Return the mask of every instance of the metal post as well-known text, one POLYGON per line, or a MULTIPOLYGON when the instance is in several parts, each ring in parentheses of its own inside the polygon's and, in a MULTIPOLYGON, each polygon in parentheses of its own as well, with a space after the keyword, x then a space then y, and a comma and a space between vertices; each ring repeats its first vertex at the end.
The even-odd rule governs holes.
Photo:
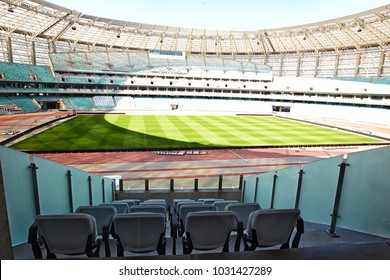
POLYGON ((343 186, 343 182, 346 168, 349 164, 348 165, 344 159, 343 161, 340 165, 339 174, 336 192, 334 206, 332 214, 331 213, 332 218, 330 227, 326 232, 332 237, 339 237, 335 232, 337 217, 338 219, 338 213, 341 196, 343 186))
POLYGON ((277 174, 277 171, 275 171, 275 173, 273 177, 273 184, 272 188, 271 203, 270 208, 272 209, 274 205, 274 201, 275 193, 276 186, 277 176, 278 178, 277 174))
POLYGON ((241 202, 244 202, 245 195, 246 185, 246 180, 244 180, 243 183, 243 187, 242 191, 241 202))
POLYGON ((88 181, 89 197, 89 203, 91 207, 93 204, 92 189, 92 180, 91 176, 88 176, 88 181))
POLYGON ((122 192, 123 192, 123 179, 121 179, 123 178, 119 179, 119 191, 122 192))
POLYGON ((170 180, 170 191, 173 192, 174 190, 174 180, 172 177, 170 180))
POLYGON ((302 183, 302 179, 304 172, 303 167, 302 165, 302 169, 299 172, 298 182, 296 196, 295 204, 295 208, 299 208, 299 204, 301 189, 302 183))
POLYGON ((145 192, 149 192, 149 180, 147 179, 145 179, 145 192))
POLYGON ((74 212, 73 199, 72 182, 71 178, 72 176, 71 171, 69 170, 67 170, 67 174, 66 175, 68 178, 68 186, 69 200, 69 204, 70 212, 74 212))
POLYGON ((112 194, 112 196, 113 200, 117 200, 116 189, 116 183, 115 179, 114 179, 111 184, 112 194))
POLYGON ((239 177, 239 190, 242 190, 244 177, 245 176, 241 175, 239 177))
POLYGON ((257 199, 258 187, 259 182, 259 178, 257 176, 256 178, 255 187, 255 191, 253 201, 255 203, 257 199))
POLYGON ((223 182, 223 175, 219 175, 218 190, 222 190, 223 182))
POLYGON ((101 183, 102 187, 102 195, 103 203, 106 202, 105 193, 105 182, 103 178, 102 179, 101 183))
POLYGON ((40 202, 38 189, 40 188, 38 186, 37 171, 36 171, 38 168, 35 163, 31 163, 30 166, 32 173, 32 178, 34 197, 35 209, 36 215, 40 215, 41 214, 40 207, 40 202))

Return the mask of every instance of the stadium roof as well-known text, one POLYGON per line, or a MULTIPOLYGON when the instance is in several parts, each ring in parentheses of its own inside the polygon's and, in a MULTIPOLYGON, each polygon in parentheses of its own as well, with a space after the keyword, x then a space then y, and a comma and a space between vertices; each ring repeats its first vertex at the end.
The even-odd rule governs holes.
POLYGON ((41 0, 0 0, 0 29, 2 36, 9 36, 13 33, 25 35, 31 38, 43 38, 54 44, 59 41, 66 42, 72 46, 81 45, 87 45, 89 49, 100 47, 111 49, 163 50, 182 51, 189 53, 212 54, 272 54, 316 52, 327 51, 342 51, 348 49, 362 49, 370 47, 376 47, 387 49, 390 42, 390 5, 383 6, 364 12, 335 19, 321 22, 284 28, 250 31, 238 31, 185 28, 124 21, 99 17, 88 15, 41 0))

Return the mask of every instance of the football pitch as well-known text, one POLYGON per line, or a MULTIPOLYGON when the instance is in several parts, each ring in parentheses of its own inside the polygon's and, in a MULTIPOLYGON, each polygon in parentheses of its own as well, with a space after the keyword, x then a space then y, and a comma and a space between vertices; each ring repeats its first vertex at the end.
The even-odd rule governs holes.
POLYGON ((339 145, 378 143, 382 142, 381 140, 343 131, 275 117, 253 116, 184 116, 162 115, 80 115, 32 136, 13 145, 12 148, 28 151, 69 151, 92 150, 144 150, 173 149, 190 149, 231 147, 263 147, 305 145, 326 145, 341 144, 339 145))

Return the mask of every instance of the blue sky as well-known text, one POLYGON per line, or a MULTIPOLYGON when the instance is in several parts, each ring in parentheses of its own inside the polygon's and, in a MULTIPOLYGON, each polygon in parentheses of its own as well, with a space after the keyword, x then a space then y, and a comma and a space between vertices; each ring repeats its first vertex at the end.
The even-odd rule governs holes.
POLYGON ((390 4, 390 0, 110 0, 48 0, 46 1, 90 15, 135 22, 184 27, 231 30, 258 30, 290 26, 311 23, 340 17, 360 12, 390 4))

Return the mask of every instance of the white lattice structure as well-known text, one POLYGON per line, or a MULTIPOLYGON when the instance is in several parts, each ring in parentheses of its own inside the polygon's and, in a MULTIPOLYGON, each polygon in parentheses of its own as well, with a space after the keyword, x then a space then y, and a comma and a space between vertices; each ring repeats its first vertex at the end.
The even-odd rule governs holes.
POLYGON ((47 64, 48 53, 73 52, 97 52, 139 50, 165 50, 185 52, 189 54, 223 56, 242 62, 255 62, 261 65, 272 66, 274 76, 309 77, 390 77, 390 55, 389 51, 390 33, 390 6, 385 6, 364 12, 326 21, 291 27, 265 30, 264 29, 236 31, 187 28, 121 21, 88 15, 41 0, 0 0, 0 61, 34 64, 47 64))

